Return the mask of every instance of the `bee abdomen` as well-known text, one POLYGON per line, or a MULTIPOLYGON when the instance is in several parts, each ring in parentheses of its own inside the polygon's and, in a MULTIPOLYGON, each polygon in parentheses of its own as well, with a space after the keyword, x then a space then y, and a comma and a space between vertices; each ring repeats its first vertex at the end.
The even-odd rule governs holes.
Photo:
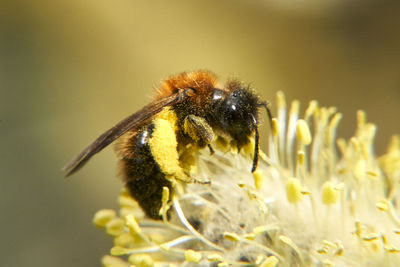
POLYGON ((159 167, 151 153, 149 142, 153 129, 153 124, 149 124, 140 131, 129 140, 132 149, 130 157, 123 157, 122 159, 123 170, 122 170, 125 177, 126 186, 132 196, 138 203, 144 211, 146 215, 154 219, 160 219, 159 211, 161 207, 162 191, 163 187, 166 186, 171 190, 171 182, 166 179, 164 174, 159 167))

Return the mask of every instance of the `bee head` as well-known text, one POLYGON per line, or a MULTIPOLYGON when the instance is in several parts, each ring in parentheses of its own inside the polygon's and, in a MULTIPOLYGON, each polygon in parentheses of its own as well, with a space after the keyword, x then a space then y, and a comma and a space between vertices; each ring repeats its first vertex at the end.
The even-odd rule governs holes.
POLYGON ((257 125, 259 101, 258 96, 250 90, 244 87, 239 83, 235 81, 227 82, 226 89, 228 90, 221 90, 215 89, 213 95, 215 116, 221 129, 229 134, 236 141, 239 148, 245 144, 248 143, 249 137, 256 129, 257 125))

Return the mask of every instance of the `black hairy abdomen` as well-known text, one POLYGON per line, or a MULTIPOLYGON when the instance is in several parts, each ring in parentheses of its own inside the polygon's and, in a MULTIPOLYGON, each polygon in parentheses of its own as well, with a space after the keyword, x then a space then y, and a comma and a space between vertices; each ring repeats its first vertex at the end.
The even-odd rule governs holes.
POLYGON ((165 175, 160 169, 157 163, 154 159, 152 155, 149 143, 154 125, 150 124, 141 130, 129 141, 132 142, 132 156, 128 159, 122 159, 124 166, 126 181, 126 186, 133 198, 136 200, 148 217, 155 219, 161 219, 159 212, 161 207, 162 191, 164 186, 169 188, 171 192, 171 182, 166 179, 165 175))

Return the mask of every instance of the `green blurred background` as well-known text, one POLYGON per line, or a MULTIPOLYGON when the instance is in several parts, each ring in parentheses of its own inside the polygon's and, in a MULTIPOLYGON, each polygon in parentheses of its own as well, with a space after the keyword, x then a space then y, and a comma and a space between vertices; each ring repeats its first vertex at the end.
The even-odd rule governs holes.
POLYGON ((400 113, 400 1, 342 1, 338 0, 274 1, 205 0, 201 1, 136 1, 132 0, 8 1, 2 0, 0 4, 0 120, 1 159, 0 202, 0 266, 98 266, 101 258, 111 246, 111 239, 91 225, 91 219, 96 210, 103 208, 114 208, 121 183, 116 177, 116 159, 110 147, 97 156, 81 172, 65 180, 60 168, 102 132, 149 101, 148 97, 161 78, 181 71, 206 68, 218 73, 222 80, 233 75, 252 83, 263 97, 270 100, 274 109, 276 91, 284 90, 288 99, 301 99, 302 111, 311 99, 317 99, 323 106, 335 106, 345 114, 339 130, 339 136, 350 137, 356 126, 355 113, 359 108, 367 111, 368 119, 378 125, 376 148, 379 155, 383 152, 391 134, 400 132, 398 117, 400 113))

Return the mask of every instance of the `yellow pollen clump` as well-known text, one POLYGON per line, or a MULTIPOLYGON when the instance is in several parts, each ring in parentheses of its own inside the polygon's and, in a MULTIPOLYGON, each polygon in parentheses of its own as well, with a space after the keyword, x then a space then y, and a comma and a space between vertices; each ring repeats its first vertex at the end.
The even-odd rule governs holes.
POLYGON ((166 108, 153 120, 154 128, 151 138, 149 139, 149 143, 152 155, 159 166, 162 172, 168 176, 166 177, 176 178, 189 183, 190 179, 185 173, 180 165, 179 156, 177 149, 176 131, 177 127, 177 118, 175 112, 174 112, 168 108, 166 108))
POLYGON ((225 153, 229 151, 230 149, 230 145, 229 143, 225 138, 221 137, 217 137, 215 144, 217 149, 218 149, 225 153))
POLYGON ((303 196, 302 191, 302 187, 300 182, 299 179, 295 178, 291 178, 287 181, 286 186, 286 193, 287 199, 289 202, 290 203, 296 203, 301 201, 303 196))

